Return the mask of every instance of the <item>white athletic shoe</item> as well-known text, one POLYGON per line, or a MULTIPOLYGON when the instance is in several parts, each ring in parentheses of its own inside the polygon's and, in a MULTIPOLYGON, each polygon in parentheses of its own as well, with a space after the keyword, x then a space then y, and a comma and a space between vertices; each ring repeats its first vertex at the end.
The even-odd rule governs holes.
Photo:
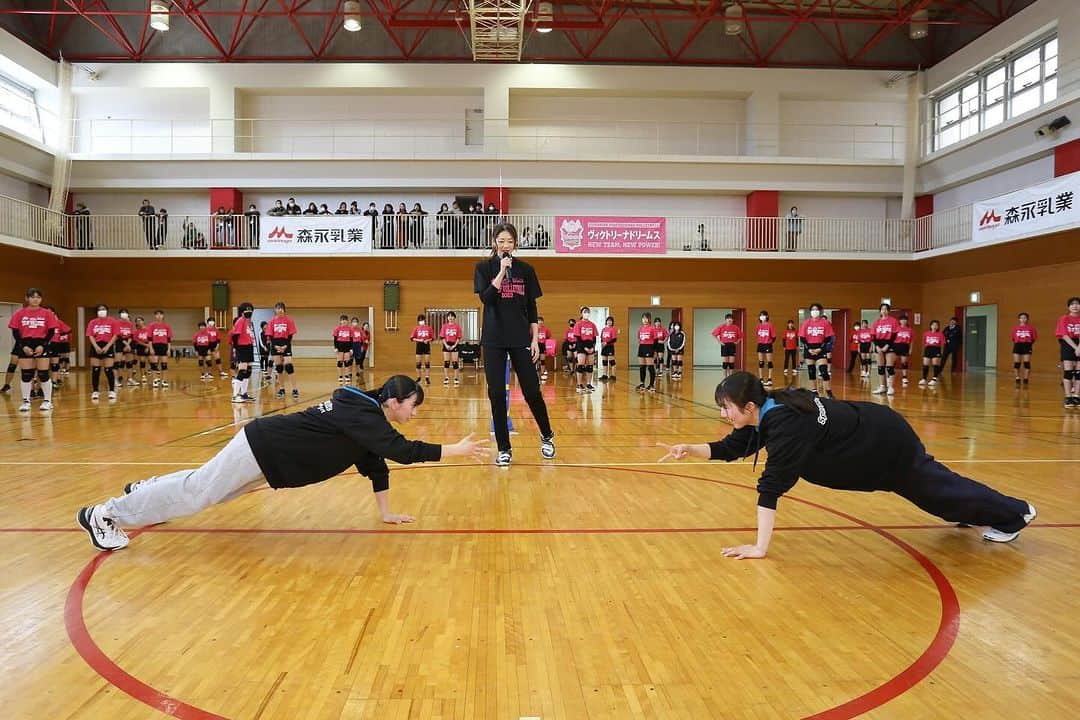
POLYGON ((111 400, 115 400, 117 399, 117 395, 116 391, 109 391, 108 395, 108 399, 111 400))
POLYGON ((938 383, 937 379, 931 379, 928 384, 928 387, 932 387, 930 388, 936 387, 938 383))
POLYGON ((19 412, 26 413, 30 412, 31 408, 31 404, 29 400, 24 400, 20 405, 18 409, 19 412))
POLYGON ((156 388, 160 386, 161 382, 160 380, 155 378, 152 382, 152 387, 156 388))
POLYGON ((553 459, 556 453, 552 435, 547 437, 541 436, 541 454, 546 459, 553 459))
POLYGON ((880 385, 871 393, 877 395, 884 394, 888 391, 884 385, 880 385))
POLYGON ((132 386, 139 386, 139 382, 133 377, 128 379, 127 384, 129 387, 132 386))
POLYGON ((38 408, 42 412, 48 412, 53 409, 53 405, 51 401, 43 401, 38 408))
POLYGON ((499 451, 496 458, 495 465, 501 467, 509 467, 512 459, 512 453, 509 449, 504 451, 499 451))
POLYGON ((925 378, 919 380, 918 384, 920 387, 924 387, 927 385, 927 381, 925 378))
POLYGON ((902 381, 902 385, 906 387, 907 386, 909 385, 909 379, 907 378, 903 378, 902 381))
POLYGON ((99 392, 95 391, 91 393, 91 401, 95 401, 99 400, 100 394, 99 392))
POLYGON ((241 394, 237 394, 232 397, 232 402, 237 404, 246 402, 245 398, 241 394))
MULTIPOLYGON (((1003 543, 1011 542, 1017 538, 1020 531, 1010 532, 1001 531, 994 528, 988 528, 982 535, 983 539, 994 542, 1003 543)), ((1023 517, 1026 527, 1036 517, 1037 512, 1034 506, 1029 503, 1028 508, 1029 512, 1024 515, 1023 517)))
POLYGON ((888 386, 886 393, 889 397, 895 395, 895 390, 893 386, 888 386))
POLYGON ((125 532, 114 523, 114 521, 101 515, 101 505, 97 505, 81 508, 77 514, 77 523, 88 533, 91 543, 98 549, 104 551, 112 551, 126 547, 129 543, 129 539, 125 532))

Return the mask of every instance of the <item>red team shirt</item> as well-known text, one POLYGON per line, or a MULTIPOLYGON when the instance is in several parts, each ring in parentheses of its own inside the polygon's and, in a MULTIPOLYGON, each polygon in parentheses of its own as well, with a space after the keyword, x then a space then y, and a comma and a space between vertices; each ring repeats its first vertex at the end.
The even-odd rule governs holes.
POLYGON ((230 334, 237 337, 235 341, 237 346, 253 346, 255 337, 254 328, 250 320, 241 315, 235 322, 230 334))
POLYGON ((726 344, 734 343, 742 339, 742 335, 740 327, 734 324, 730 325, 723 324, 716 327, 712 332, 713 337, 718 338, 721 343, 726 344))
POLYGON ((1035 328, 1029 324, 1019 324, 1012 330, 1012 339, 1014 343, 1034 343, 1037 339, 1037 332, 1035 328))
POLYGON ((944 346, 945 340, 944 334, 939 331, 926 331, 923 336, 923 343, 926 348, 936 347, 940 348, 944 346))
POLYGON ((173 333, 169 324, 162 322, 154 322, 147 326, 152 344, 169 344, 173 336, 173 333))
POLYGON ((366 331, 361 327, 352 328, 352 341, 355 343, 360 343, 363 349, 367 348, 370 342, 370 337, 367 331, 366 331))
POLYGON ((118 336, 118 321, 108 317, 102 318, 95 318, 89 321, 86 330, 86 336, 95 342, 98 346, 103 348, 118 336))
POLYGON ((853 329, 850 338, 849 345, 849 349, 853 352, 858 351, 859 347, 858 330, 853 329))
POLYGON ((637 332, 637 335, 640 345, 650 345, 655 344, 657 336, 656 331, 657 330, 652 324, 640 326, 637 332))
POLYGON ((827 338, 835 336, 831 323, 826 319, 820 317, 805 320, 800 327, 799 337, 804 340, 810 345, 820 345, 824 343, 827 338))
POLYGON ((877 319, 871 328, 875 339, 880 341, 893 340, 900 327, 897 319, 891 316, 877 319))
POLYGON ((130 320, 120 319, 116 320, 118 337, 122 340, 127 340, 132 338, 134 330, 134 325, 130 320))
POLYGON ((598 333, 597 326, 590 320, 578 320, 573 329, 574 334, 582 344, 581 351, 595 351, 595 343, 598 333))
POLYGON ((334 328, 332 337, 335 342, 351 343, 354 341, 353 330, 352 326, 348 324, 340 324, 334 328))
POLYGON ((288 315, 284 314, 280 316, 276 315, 268 322, 267 329, 268 336, 274 340, 287 340, 297 332, 295 324, 288 315))
POLYGON ((661 327, 656 327, 654 324, 654 343, 662 343, 667 340, 669 334, 665 328, 661 327))
POLYGON ((8 324, 8 328, 19 332, 20 338, 24 340, 32 339, 45 340, 49 329, 56 330, 60 323, 53 312, 39 306, 38 308, 26 307, 21 308, 14 313, 8 324))
POLYGON ((192 344, 197 348, 208 348, 212 341, 209 333, 205 330, 199 330, 193 337, 192 344))
POLYGON ((909 345, 913 342, 914 333, 913 329, 909 326, 899 326, 895 336, 895 344, 909 345))
POLYGON ((209 326, 205 329, 210 338, 212 344, 220 341, 220 334, 219 330, 216 326, 209 326))
POLYGON ((136 327, 133 332, 133 337, 136 343, 144 345, 150 344, 150 336, 148 327, 138 328, 136 327))
POLYGON ((53 342, 58 343, 70 343, 71 338, 72 328, 63 321, 58 318, 57 321, 58 325, 56 333, 53 338, 53 342))
POLYGON ((868 344, 872 342, 874 338, 874 333, 868 328, 861 328, 858 332, 857 336, 859 344, 868 344))
POLYGON ((576 343, 577 337, 574 331, 576 326, 570 326, 566 331, 564 336, 564 340, 571 343, 576 343))
POLYGON ((462 329, 460 325, 456 323, 445 323, 440 327, 439 337, 447 346, 454 346, 462 339, 462 329))
POLYGON ((1080 340, 1080 316, 1074 316, 1067 314, 1060 317, 1055 332, 1057 338, 1062 339, 1069 337, 1075 341, 1080 340))
POLYGON ((411 338, 414 342, 425 343, 430 343, 433 337, 433 331, 430 325, 420 325, 418 324, 412 332, 411 338))
POLYGON ((618 329, 614 326, 607 326, 605 325, 601 331, 601 340, 604 345, 609 344, 615 341, 618 336, 618 329))
POLYGON ((757 342, 760 344, 772 344, 776 338, 775 329, 771 322, 764 322, 757 325, 756 331, 757 342))
POLYGON ((786 329, 783 340, 785 350, 796 350, 798 346, 798 334, 796 330, 792 329, 786 329))
POLYGON ((537 334, 538 342, 542 344, 550 337, 550 331, 545 325, 541 324, 542 325, 538 325, 537 334))

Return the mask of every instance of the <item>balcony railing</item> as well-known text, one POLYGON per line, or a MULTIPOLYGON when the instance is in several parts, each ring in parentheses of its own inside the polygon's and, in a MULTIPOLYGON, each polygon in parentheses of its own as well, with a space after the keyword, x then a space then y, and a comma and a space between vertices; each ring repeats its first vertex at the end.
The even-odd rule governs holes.
MULTIPOLYGON (((915 220, 854 218, 826 218, 666 217, 667 252, 671 255, 713 253, 800 253, 907 257, 913 253, 970 241, 971 206, 964 206, 915 220)), ((75 254, 102 252, 146 253, 169 252, 197 255, 228 251, 254 255, 259 253, 259 230, 276 219, 268 216, 203 216, 73 215, 59 213, 13 198, 0 196, 0 234, 20 241, 51 246, 75 254)), ((424 252, 434 254, 489 249, 492 228, 500 221, 512 222, 520 231, 520 247, 538 254, 555 254, 556 216, 550 215, 393 215, 358 218, 360 222, 371 223, 373 254, 424 252)))

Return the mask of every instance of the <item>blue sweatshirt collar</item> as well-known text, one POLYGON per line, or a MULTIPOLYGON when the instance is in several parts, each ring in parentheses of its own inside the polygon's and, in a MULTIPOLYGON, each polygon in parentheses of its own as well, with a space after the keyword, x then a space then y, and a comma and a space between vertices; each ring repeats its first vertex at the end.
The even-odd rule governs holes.
POLYGON ((755 426, 755 431, 759 428, 765 417, 766 413, 779 404, 771 397, 764 402, 760 409, 759 416, 759 421, 757 426, 755 426))
POLYGON ((377 400, 361 390, 352 386, 344 386, 343 389, 364 398, 372 403, 381 410, 382 409, 380 404, 377 400))

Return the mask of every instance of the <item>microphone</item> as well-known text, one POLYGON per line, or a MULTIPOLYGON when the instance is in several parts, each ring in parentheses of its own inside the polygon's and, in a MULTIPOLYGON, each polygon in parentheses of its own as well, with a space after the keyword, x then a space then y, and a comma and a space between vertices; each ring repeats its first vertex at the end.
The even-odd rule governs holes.
MULTIPOLYGON (((512 266, 507 268, 505 276, 508 280, 512 278, 512 266)), ((500 256, 503 258, 512 258, 511 253, 505 252, 500 256)))

